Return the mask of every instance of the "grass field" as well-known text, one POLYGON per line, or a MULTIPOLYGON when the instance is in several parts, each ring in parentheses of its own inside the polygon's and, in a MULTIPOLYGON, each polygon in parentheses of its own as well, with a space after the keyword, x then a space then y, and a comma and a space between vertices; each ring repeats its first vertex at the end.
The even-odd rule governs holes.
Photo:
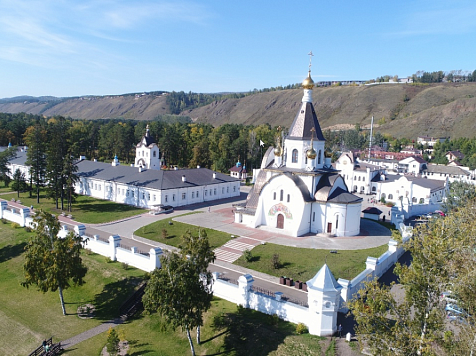
MULTIPOLYGON (((85 253, 81 256, 88 268, 85 285, 78 287, 72 287, 64 291, 67 315, 62 316, 58 292, 41 293, 34 288, 26 289, 19 284, 22 280, 23 251, 30 234, 21 228, 14 229, 9 224, 0 224, 0 322, 2 329, 0 336, 0 354, 11 355, 26 355, 40 345, 43 339, 53 336, 55 342, 69 338, 117 316, 118 307, 143 278, 143 272, 132 268, 124 270, 120 263, 108 263, 104 257, 90 253, 85 253), (94 319, 79 319, 76 314, 77 307, 86 303, 94 304, 97 311, 94 319)), ((212 307, 205 316, 205 323, 201 330, 202 345, 195 345, 197 355, 290 355, 293 350, 299 349, 303 355, 320 354, 325 347, 328 340, 307 334, 299 335, 295 334, 295 325, 280 320, 275 317, 244 309, 224 300, 214 299, 212 307)), ((118 327, 120 334, 124 333, 125 337, 132 345, 128 355, 188 355, 190 351, 188 341, 184 332, 169 330, 159 316, 142 314, 118 327)), ((102 333, 67 350, 66 354, 74 356, 99 355, 106 341, 106 333, 102 333)), ((195 342, 195 330, 192 334, 195 342)))
MULTIPOLYGON (((84 223, 104 223, 129 217, 147 212, 147 210, 138 208, 128 205, 115 203, 107 200, 102 200, 86 196, 79 195, 73 205, 73 211, 67 214, 73 214, 74 220, 84 223)), ((29 192, 21 193, 18 199, 16 191, 10 194, 1 195, 0 198, 4 199, 8 201, 12 199, 20 200, 22 204, 28 207, 33 206, 35 210, 40 208, 53 214, 59 214, 65 210, 57 209, 52 199, 46 199, 45 195, 40 195, 40 204, 37 204, 36 196, 29 198, 29 192)))
MULTIPOLYGON (((181 242, 181 236, 189 229, 194 235, 198 234, 199 227, 175 221, 172 221, 172 217, 152 223, 141 228, 140 228, 134 232, 135 235, 155 241, 161 242, 173 246, 178 247, 181 242), (167 237, 165 240, 162 236, 162 231, 164 228, 167 232, 167 237)), ((212 229, 203 229, 206 230, 210 245, 214 248, 221 246, 231 239, 230 234, 212 229)))
POLYGON ((378 257, 388 249, 387 244, 374 248, 359 250, 340 250, 335 253, 330 253, 329 250, 319 250, 291 247, 267 243, 264 245, 258 245, 251 251, 252 255, 252 261, 246 262, 243 255, 233 263, 235 264, 261 272, 276 276, 285 276, 295 280, 306 281, 312 278, 326 262, 336 279, 341 278, 352 280, 356 276, 365 269, 365 262, 368 256, 378 257), (272 255, 278 253, 281 267, 275 270, 271 264, 272 255))
POLYGON ((86 277, 86 284, 80 287, 72 287, 64 291, 64 297, 66 305, 67 316, 62 315, 58 292, 40 293, 34 286, 27 289, 19 285, 23 278, 23 251, 30 234, 21 228, 14 229, 8 224, 0 224, 0 324, 2 328, 0 339, 0 354, 11 355, 24 355, 34 350, 41 342, 45 338, 53 336, 56 341, 63 340, 95 326, 104 321, 116 317, 118 308, 123 301, 130 295, 143 278, 144 272, 136 269, 131 268, 124 270, 119 263, 106 263, 105 258, 94 254, 83 254, 83 260, 88 269, 86 277), (95 319, 81 319, 76 316, 76 311, 79 306, 86 303, 94 304, 97 310, 95 319))

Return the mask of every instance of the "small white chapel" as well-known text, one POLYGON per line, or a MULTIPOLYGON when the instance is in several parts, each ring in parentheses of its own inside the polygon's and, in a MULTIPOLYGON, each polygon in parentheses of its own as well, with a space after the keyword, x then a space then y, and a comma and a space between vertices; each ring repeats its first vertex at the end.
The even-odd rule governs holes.
POLYGON ((254 228, 264 226, 274 229, 278 232, 296 237, 308 234, 327 234, 331 236, 354 236, 360 234, 360 219, 363 199, 350 193, 346 184, 339 171, 332 168, 330 158, 325 157, 325 142, 312 101, 312 91, 314 83, 311 77, 311 63, 307 77, 303 82, 304 93, 301 104, 287 135, 278 137, 275 147, 269 147, 264 156, 253 187, 244 203, 235 207, 235 221, 254 228))

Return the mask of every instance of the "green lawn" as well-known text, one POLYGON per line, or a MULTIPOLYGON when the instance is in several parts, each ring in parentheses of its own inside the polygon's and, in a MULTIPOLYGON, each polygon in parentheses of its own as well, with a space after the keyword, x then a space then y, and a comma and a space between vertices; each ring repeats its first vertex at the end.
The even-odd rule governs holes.
MULTIPOLYGON (((170 217, 153 223, 140 228, 134 232, 135 235, 155 241, 161 242, 173 246, 178 247, 181 242, 181 237, 187 230, 191 230, 194 235, 198 234, 198 227, 196 226, 174 221, 170 217), (167 232, 167 237, 165 240, 162 236, 162 231, 164 228, 167 232)), ((231 235, 227 233, 210 229, 203 229, 206 230, 209 241, 212 248, 216 248, 223 245, 231 239, 231 235)))
MULTIPOLYGON (((76 201, 73 205, 73 210, 71 213, 76 221, 93 224, 98 223, 104 223, 129 217, 147 212, 147 210, 138 208, 128 205, 115 203, 107 200, 103 200, 81 195, 77 197, 76 201)), ((20 193, 19 199, 16 192, 12 192, 11 194, 1 195, 0 198, 10 201, 13 197, 16 200, 20 199, 21 203, 29 208, 32 204, 35 209, 40 208, 44 210, 49 211, 54 214, 59 214, 63 211, 68 214, 70 214, 65 210, 57 209, 52 199, 48 199, 43 195, 40 196, 40 204, 37 204, 35 195, 31 199, 28 192, 20 193)))
MULTIPOLYGON (((197 355, 248 355, 259 356, 272 355, 276 356, 301 355, 321 355, 326 339, 308 334, 299 335, 295 334, 295 325, 255 311, 240 308, 229 302, 216 298, 212 302, 212 308, 205 314, 204 325, 201 329, 201 345, 196 345, 196 333, 194 329, 191 333, 197 355)), ((148 315, 144 313, 125 324, 117 327, 119 334, 123 333, 125 337, 131 344, 128 355, 157 355, 166 356, 187 355, 191 354, 188 341, 185 332, 179 329, 174 331, 169 329, 157 314, 148 315)), ((72 356, 97 355, 99 350, 104 346, 107 334, 103 333, 85 342, 78 344, 72 350, 68 350, 67 354, 72 356)))
MULTIPOLYGON (((0 353, 7 355, 24 355, 34 350, 46 338, 53 336, 54 341, 61 341, 78 334, 116 316, 118 307, 143 278, 143 272, 132 268, 124 270, 120 263, 107 263, 104 257, 90 253, 83 253, 83 259, 89 270, 86 279, 86 284, 80 287, 73 287, 64 291, 67 316, 62 315, 59 299, 57 292, 42 293, 33 288, 28 289, 21 287, 24 246, 30 235, 21 228, 14 229, 9 224, 0 224, 0 322, 2 329, 0 336, 0 353), (95 319, 79 319, 76 314, 77 307, 85 303, 96 305, 97 311, 95 319)), ((211 310, 205 315, 205 323, 201 330, 202 344, 196 346, 197 355, 288 355, 298 347, 305 355, 320 354, 325 339, 307 334, 296 335, 294 325, 255 311, 242 309, 231 303, 220 299, 214 299, 211 310)), ((190 351, 186 335, 180 330, 166 330, 163 322, 158 315, 148 315, 142 314, 118 327, 120 334, 124 333, 126 338, 132 344, 128 355, 188 355, 190 351)), ((106 341, 106 332, 66 350, 67 355, 99 355, 106 341)), ((192 334, 195 342, 195 330, 192 334)))
POLYGON ((25 232, 23 228, 14 229, 8 224, 0 224, 0 323, 2 331, 0 335, 0 354, 11 355, 23 355, 28 354, 41 344, 42 340, 51 336, 57 341, 66 339, 113 318, 117 316, 117 310, 121 303, 131 294, 136 286, 143 278, 144 272, 133 268, 126 270, 122 268, 120 263, 106 263, 105 258, 95 254, 83 254, 84 262, 89 269, 85 279, 87 283, 80 287, 72 287, 64 291, 64 297, 66 305, 67 316, 62 315, 58 292, 40 293, 34 286, 27 289, 19 285, 23 278, 23 251, 30 234, 25 232), (76 316, 76 311, 79 306, 86 303, 91 303, 97 308, 96 319, 81 319, 76 316))
POLYGON ((340 250, 336 253, 330 253, 329 250, 319 250, 291 247, 267 243, 264 245, 259 245, 250 251, 253 257, 251 262, 246 262, 243 256, 234 262, 235 264, 261 272, 279 277, 284 276, 295 280, 306 281, 312 278, 324 264, 327 257, 327 264, 336 278, 352 279, 365 269, 365 262, 368 256, 374 257, 378 257, 385 252, 388 248, 387 244, 374 248, 359 250, 340 250), (277 252, 281 265, 280 269, 274 269, 271 265, 271 258, 277 252))

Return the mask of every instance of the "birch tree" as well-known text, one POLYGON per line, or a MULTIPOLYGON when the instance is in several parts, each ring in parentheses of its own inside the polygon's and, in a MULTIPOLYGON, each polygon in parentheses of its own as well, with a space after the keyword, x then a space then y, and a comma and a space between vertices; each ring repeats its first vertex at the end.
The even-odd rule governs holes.
POLYGON ((57 218, 47 212, 41 211, 34 217, 35 229, 35 234, 29 241, 25 249, 25 262, 23 267, 25 280, 21 284, 27 288, 32 285, 36 285, 40 291, 44 292, 58 290, 63 314, 66 315, 64 300, 63 295, 63 290, 68 288, 71 284, 76 285, 80 285, 84 284, 84 278, 88 269, 83 265, 80 253, 82 246, 81 237, 70 230, 69 234, 64 238, 59 238, 58 233, 60 229, 60 224, 57 218))

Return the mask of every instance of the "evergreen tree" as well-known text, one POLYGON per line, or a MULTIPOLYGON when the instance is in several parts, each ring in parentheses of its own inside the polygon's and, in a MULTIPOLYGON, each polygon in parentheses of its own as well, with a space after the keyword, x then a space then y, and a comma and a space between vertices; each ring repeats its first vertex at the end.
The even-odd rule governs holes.
MULTIPOLYGON (((35 183, 36 191, 37 203, 40 204, 40 189, 45 184, 46 170, 46 144, 47 140, 46 129, 38 119, 35 124, 27 129, 24 135, 24 139, 28 147, 26 165, 28 165, 30 170, 30 184, 35 183)), ((30 195, 32 190, 30 185, 30 195)))
POLYGON ((21 171, 18 169, 16 169, 13 175, 13 182, 11 188, 13 190, 17 192, 17 197, 19 197, 19 195, 20 191, 24 191, 26 188, 25 174, 21 171))

